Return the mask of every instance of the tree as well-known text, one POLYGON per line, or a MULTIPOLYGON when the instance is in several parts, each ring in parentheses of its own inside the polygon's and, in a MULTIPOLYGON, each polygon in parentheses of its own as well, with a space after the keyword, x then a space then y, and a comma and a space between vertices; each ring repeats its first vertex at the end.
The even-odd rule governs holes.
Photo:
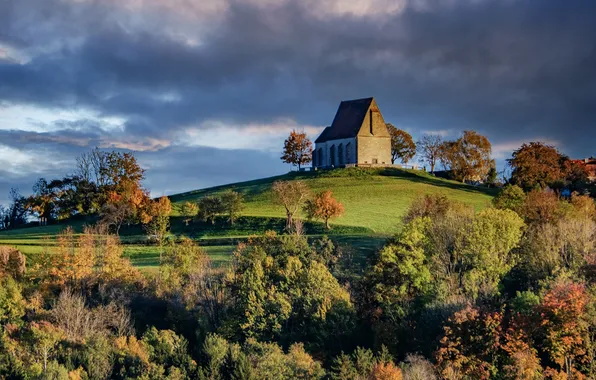
POLYGON ((236 220, 241 212, 244 209, 243 198, 242 194, 231 190, 226 192, 221 195, 222 207, 224 211, 228 216, 228 220, 232 226, 236 220))
POLYGON ((343 204, 336 200, 333 196, 332 191, 327 190, 317 194, 314 198, 306 201, 304 209, 309 219, 322 219, 325 223, 326 229, 330 229, 329 220, 341 216, 344 212, 343 204))
POLYGON ((163 196, 158 199, 151 201, 148 209, 150 220, 145 227, 150 236, 154 237, 160 248, 160 265, 162 260, 163 243, 170 226, 170 214, 172 210, 171 203, 168 197, 163 196))
POLYGON ((431 173, 434 173, 436 164, 440 160, 441 149, 443 141, 440 135, 425 134, 419 142, 418 140, 418 152, 421 156, 424 162, 429 163, 431 173))
MULTIPOLYGON (((302 341, 323 344, 332 344, 323 338, 335 328, 344 328, 344 321, 351 321, 352 307, 349 295, 325 265, 316 259, 316 253, 303 236, 289 235, 278 236, 273 232, 266 235, 252 238, 245 244, 239 246, 234 255, 234 275, 231 281, 232 296, 236 300, 231 318, 236 321, 237 334, 244 337, 269 340, 279 338, 289 342, 302 341)), ((342 336, 335 335, 336 340, 342 336)))
POLYGON ((502 313, 487 311, 468 305, 463 309, 455 312, 444 328, 445 333, 440 342, 442 347, 436 352, 438 366, 444 379, 488 379, 498 372, 497 361, 500 353, 502 356, 500 340, 502 336, 502 323, 503 317, 502 313))
POLYGON ((114 227, 116 234, 119 234, 121 226, 125 223, 134 223, 140 221, 146 224, 150 219, 146 209, 150 201, 147 190, 142 189, 137 183, 129 182, 120 186, 120 192, 112 191, 108 194, 108 201, 103 206, 100 214, 101 218, 101 222, 110 227, 114 227))
POLYGON ((491 145, 487 138, 474 131, 464 131, 463 135, 456 141, 450 141, 443 143, 441 160, 452 170, 455 179, 462 182, 469 180, 480 181, 484 181, 492 165, 491 152, 491 145))
POLYGON ((407 306, 413 299, 429 290, 432 278, 425 255, 425 247, 427 243, 426 232, 431 220, 427 217, 417 218, 405 225, 403 230, 395 240, 381 249, 374 259, 373 264, 364 276, 363 287, 363 297, 366 311, 375 315, 373 324, 376 329, 383 332, 383 340, 388 343, 396 339, 395 333, 398 329, 397 324, 405 317, 407 306))
POLYGON ((15 279, 19 279, 25 274, 26 270, 26 257, 18 250, 12 247, 8 246, 0 246, 0 276, 8 275, 15 279))
POLYGON ((5 217, 5 223, 4 221, 5 228, 9 228, 13 229, 21 225, 26 224, 27 220, 26 213, 27 215, 27 209, 26 205, 27 203, 26 198, 22 196, 17 188, 11 188, 10 192, 10 196, 11 202, 8 207, 5 217))
POLYGON ((199 210, 199 217, 205 222, 209 221, 211 224, 215 224, 215 220, 217 216, 225 212, 221 197, 213 195, 201 198, 198 204, 199 210))
POLYGON ((113 226, 118 234, 123 223, 133 223, 140 222, 144 224, 148 223, 150 217, 147 209, 150 204, 150 200, 148 192, 142 187, 141 182, 144 177, 144 171, 137 162, 133 154, 129 153, 110 152, 105 158, 105 166, 101 175, 105 177, 106 184, 103 186, 107 200, 103 205, 101 211, 102 221, 109 226, 113 226))
POLYGON ((416 145, 413 140, 411 135, 407 132, 403 130, 397 128, 388 122, 386 125, 389 131, 391 138, 391 160, 393 165, 398 157, 405 165, 416 155, 416 145))
POLYGON ((306 133, 293 130, 284 142, 283 154, 281 158, 283 162, 292 164, 300 169, 302 164, 306 164, 312 161, 312 142, 307 138, 306 133))
POLYGON ((48 360, 53 356, 56 346, 63 337, 63 333, 61 329, 57 328, 50 323, 42 320, 40 323, 31 322, 31 332, 35 341, 34 348, 35 352, 40 356, 43 362, 43 370, 45 373, 48 368, 48 360))
POLYGON ((185 225, 188 226, 191 221, 196 217, 199 211, 199 208, 197 204, 193 202, 188 202, 187 200, 182 206, 181 210, 181 214, 184 218, 185 225))
POLYGON ((544 188, 558 182, 563 182, 565 178, 565 174, 563 170, 563 166, 566 159, 555 147, 539 142, 531 142, 528 144, 524 144, 518 149, 513 152, 512 157, 508 162, 512 169, 511 183, 516 184, 527 191, 537 188, 544 188))
POLYGON ((520 215, 525 202, 526 196, 522 188, 516 185, 506 185, 492 201, 494 207, 500 209, 508 209, 514 211, 520 215))
POLYGON ((34 194, 29 197, 27 201, 27 208, 39 218, 41 222, 52 220, 55 215, 55 205, 54 201, 55 195, 44 178, 39 178, 35 185, 33 187, 34 194))
POLYGON ((471 295, 475 296, 479 294, 492 295, 498 293, 498 285, 505 274, 510 271, 514 264, 512 250, 517 247, 523 234, 524 222, 516 213, 510 210, 489 209, 481 210, 475 217, 471 231, 466 237, 466 246, 464 263, 470 268, 464 276, 464 286, 471 295))
POLYGON ((557 282, 545 295, 539 308, 540 316, 540 327, 543 331, 544 341, 544 349, 554 363, 570 378, 581 378, 576 371, 581 364, 589 362, 586 348, 590 343, 586 341, 588 337, 587 330, 589 325, 586 320, 586 311, 589 300, 584 284, 557 282))
POLYGON ((301 181, 275 181, 272 186, 276 203, 280 204, 285 208, 286 216, 286 230, 291 231, 293 227, 293 219, 295 215, 310 195, 310 191, 307 185, 301 181))

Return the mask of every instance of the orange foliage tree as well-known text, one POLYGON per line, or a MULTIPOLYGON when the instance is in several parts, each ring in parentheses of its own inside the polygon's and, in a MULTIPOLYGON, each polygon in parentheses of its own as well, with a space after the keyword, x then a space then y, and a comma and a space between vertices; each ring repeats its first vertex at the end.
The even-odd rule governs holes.
POLYGON ((454 178, 459 181, 464 182, 468 180, 479 181, 485 180, 490 169, 493 165, 491 158, 492 147, 488 139, 474 131, 464 131, 463 135, 456 141, 450 141, 443 143, 441 161, 452 170, 454 178))
POLYGON ((496 360, 498 359, 501 348, 503 314, 499 312, 487 312, 469 305, 462 310, 454 313, 444 328, 445 334, 441 341, 441 346, 437 353, 437 363, 445 378, 451 378, 457 374, 463 378, 488 379, 498 371, 496 360))
POLYGON ((391 161, 393 165, 398 158, 406 165, 416 154, 416 145, 411 135, 407 132, 403 130, 397 128, 390 123, 386 124, 391 137, 391 161))
POLYGON ((312 200, 307 200, 304 209, 309 219, 320 219, 324 221, 326 229, 330 229, 329 220, 341 216, 344 212, 344 205, 334 198, 331 190, 327 190, 317 194, 312 200))
POLYGON ((307 138, 306 133, 293 130, 285 141, 284 146, 283 153, 281 158, 283 162, 289 163, 296 166, 300 169, 302 164, 306 164, 312 161, 312 152, 313 150, 311 141, 307 138))
POLYGON ((512 169, 511 183, 518 185, 527 191, 536 188, 544 188, 556 182, 563 181, 565 177, 564 166, 566 159, 555 147, 539 142, 532 142, 528 144, 523 144, 520 148, 513 152, 512 157, 508 162, 512 169))
MULTIPOLYGON (((586 309, 588 302, 587 292, 584 284, 572 283, 557 283, 546 293, 540 307, 540 324, 544 339, 543 346, 552 361, 570 378, 578 378, 578 365, 587 364, 589 359, 587 355, 587 343, 588 324, 586 320, 586 309)), ((553 372, 552 368, 549 372, 553 372)))

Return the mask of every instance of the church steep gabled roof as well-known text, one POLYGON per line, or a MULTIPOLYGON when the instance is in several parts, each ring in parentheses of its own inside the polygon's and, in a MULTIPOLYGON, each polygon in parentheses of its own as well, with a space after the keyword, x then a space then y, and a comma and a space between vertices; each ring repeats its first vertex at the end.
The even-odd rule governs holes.
POLYGON ((370 98, 366 98, 346 101, 341 102, 334 119, 332 125, 324 129, 320 136, 316 139, 315 143, 320 143, 333 140, 348 138, 353 138, 357 136, 368 111, 373 100, 371 96, 370 98))

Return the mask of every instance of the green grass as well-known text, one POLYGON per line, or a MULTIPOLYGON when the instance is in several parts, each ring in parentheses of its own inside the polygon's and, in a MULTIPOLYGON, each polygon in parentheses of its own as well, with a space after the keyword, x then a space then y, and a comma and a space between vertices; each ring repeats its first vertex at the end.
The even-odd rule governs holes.
MULTIPOLYGON (((477 209, 485 207, 495 194, 492 190, 470 186, 452 181, 435 178, 425 172, 393 169, 370 169, 352 168, 318 172, 292 173, 288 175, 179 194, 170 197, 174 205, 174 215, 179 215, 180 208, 185 201, 196 201, 206 195, 217 194, 230 189, 243 193, 246 204, 245 216, 264 218, 284 218, 283 209, 273 202, 272 183, 279 179, 302 179, 315 192, 331 189, 337 199, 343 203, 345 208, 345 215, 331 223, 334 225, 334 234, 353 233, 357 231, 342 231, 341 227, 357 228, 361 233, 390 235, 398 231, 401 224, 401 218, 414 198, 422 194, 444 194, 450 198, 470 205, 477 209)), ((227 234, 228 230, 220 228, 214 235, 227 234)))
MULTIPOLYGON (((296 173, 183 193, 171 196, 173 211, 171 219, 171 230, 174 235, 191 237, 204 247, 216 266, 222 266, 229 262, 234 247, 248 236, 270 230, 282 233, 285 223, 283 208, 273 202, 272 184, 276 180, 302 180, 315 192, 331 189, 338 200, 344 204, 345 215, 332 221, 332 231, 327 231, 320 222, 304 223, 310 238, 327 234, 335 241, 353 249, 355 259, 361 262, 382 245, 386 238, 398 232, 401 226, 401 218, 415 198, 424 194, 442 194, 451 199, 468 204, 478 210, 487 207, 496 191, 436 178, 424 172, 394 169, 372 169, 352 168, 327 171, 296 173), (231 227, 222 218, 214 225, 198 222, 186 226, 180 214, 181 205, 186 201, 197 202, 202 196, 219 194, 227 190, 234 190, 243 194, 246 206, 241 218, 231 227)), ((54 245, 54 236, 70 224, 76 233, 82 231, 84 223, 93 223, 91 219, 71 221, 67 223, 40 227, 32 227, 0 232, 0 244, 14 245, 32 259, 42 250, 44 245, 54 245)), ((144 270, 151 271, 158 263, 158 249, 148 244, 142 228, 133 226, 121 229, 121 239, 125 246, 125 253, 135 265, 144 270)))

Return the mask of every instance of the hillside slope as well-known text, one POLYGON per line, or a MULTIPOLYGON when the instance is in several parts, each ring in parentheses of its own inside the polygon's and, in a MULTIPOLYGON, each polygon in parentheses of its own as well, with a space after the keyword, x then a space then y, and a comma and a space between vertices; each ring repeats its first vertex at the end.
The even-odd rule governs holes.
MULTIPOLYGON (((487 206, 496 191, 436 178, 426 173, 418 171, 351 168, 326 171, 297 173, 182 193, 170 197, 174 205, 171 220, 171 230, 174 235, 185 235, 199 241, 216 265, 226 265, 237 242, 252 234, 260 234, 268 230, 283 232, 285 221, 283 208, 275 204, 272 189, 273 182, 277 180, 302 180, 315 192, 330 189, 345 206, 345 215, 332 221, 332 231, 326 231, 321 222, 304 224, 309 235, 329 234, 334 241, 353 247, 356 256, 363 260, 382 245, 387 237, 399 231, 402 216, 415 198, 425 194, 441 194, 479 209, 487 206), (195 202, 207 195, 219 194, 228 190, 238 191, 244 195, 245 207, 242 216, 234 226, 229 226, 223 219, 214 225, 195 221, 187 227, 178 212, 185 201, 195 202)), ((81 232, 84 224, 95 222, 93 218, 85 220, 75 220, 54 225, 25 228, 0 232, 0 244, 12 245, 23 251, 33 261, 44 248, 55 244, 55 235, 70 225, 75 232, 81 232)), ((129 256, 135 265, 153 271, 158 263, 158 248, 148 244, 141 226, 122 227, 121 233, 125 254, 129 256)))
POLYGON ((394 169, 370 169, 352 168, 316 172, 292 173, 281 176, 188 192, 170 196, 174 206, 174 216, 185 201, 197 202, 202 196, 218 194, 230 189, 244 194, 246 208, 242 215, 253 217, 284 218, 283 208, 275 204, 271 187, 275 180, 302 180, 315 192, 331 189, 336 198, 344 204, 345 215, 333 221, 332 225, 362 228, 372 233, 385 235, 397 232, 401 224, 401 218, 413 200, 422 194, 442 194, 450 198, 470 205, 477 209, 487 207, 495 192, 491 189, 481 188, 433 177, 426 172, 394 169))

